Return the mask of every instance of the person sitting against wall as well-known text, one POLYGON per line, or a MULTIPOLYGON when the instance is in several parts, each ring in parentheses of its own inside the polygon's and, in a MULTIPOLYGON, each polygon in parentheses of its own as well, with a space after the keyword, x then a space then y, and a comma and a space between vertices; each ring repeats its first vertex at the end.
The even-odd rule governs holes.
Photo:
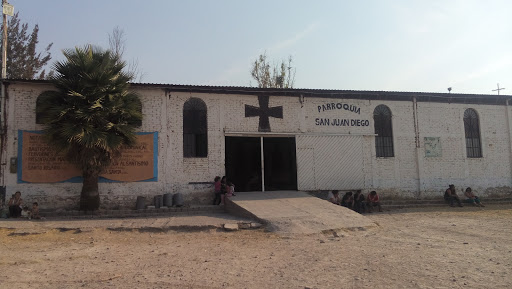
POLYGON ((451 207, 455 207, 454 203, 457 202, 459 207, 463 207, 463 206, 456 192, 455 186, 452 183, 447 190, 445 192, 444 197, 445 201, 449 202, 451 207))
POLYGON ((229 198, 233 196, 235 196, 234 190, 234 186, 235 187, 231 181, 227 181, 226 187, 226 191, 225 198, 229 198))
POLYGON ((467 202, 472 204, 475 206, 477 206, 484 207, 479 198, 473 192, 470 186, 465 191, 465 193, 464 193, 467 199, 466 200, 467 202))
POLYGON ((368 195, 366 204, 368 209, 368 213, 372 213, 373 209, 373 207, 377 206, 379 212, 382 212, 381 203, 380 205, 380 200, 379 196, 376 191, 371 191, 368 195))
POLYGON ((34 202, 32 206, 31 214, 30 218, 33 219, 42 219, 41 215, 40 217, 38 202, 34 202))
POLYGON ((328 200, 332 203, 338 205, 340 205, 341 201, 338 190, 334 190, 331 192, 329 192, 328 196, 328 200))
POLYGON ((361 190, 357 190, 354 196, 354 210, 360 214, 365 212, 365 198, 364 194, 362 194, 361 190))
POLYGON ((21 192, 17 191, 12 197, 9 201, 8 205, 9 207, 9 216, 12 218, 17 218, 21 216, 23 201, 21 197, 21 192))
POLYGON ((0 218, 7 218, 8 214, 8 210, 5 206, 5 203, 0 198, 0 218))
POLYGON ((353 193, 349 191, 348 193, 347 191, 341 200, 341 205, 350 209, 353 209, 353 204, 354 200, 353 197, 353 193))
POLYGON ((21 218, 28 218, 26 219, 30 218, 31 214, 31 212, 28 207, 29 206, 24 206, 21 213, 21 218))

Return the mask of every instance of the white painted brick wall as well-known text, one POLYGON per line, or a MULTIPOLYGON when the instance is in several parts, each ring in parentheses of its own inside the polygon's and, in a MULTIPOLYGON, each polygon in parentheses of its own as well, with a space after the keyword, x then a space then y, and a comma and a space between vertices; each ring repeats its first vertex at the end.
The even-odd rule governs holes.
MULTIPOLYGON (((283 119, 269 118, 272 132, 296 134, 306 133, 363 134, 363 166, 365 191, 376 189, 384 195, 409 198, 438 196, 452 182, 459 188, 470 186, 482 195, 509 193, 512 180, 510 138, 507 123, 506 107, 502 105, 476 105, 418 102, 418 115, 420 146, 418 152, 415 146, 413 110, 412 101, 379 101, 320 98, 305 98, 303 104, 298 97, 269 96, 269 107, 283 106, 283 119), (373 109, 379 104, 385 104, 391 109, 392 115, 395 157, 390 158, 376 158, 374 139, 373 109), (464 136, 463 115, 466 108, 474 108, 479 113, 484 158, 470 159, 466 157, 464 136), (315 118, 355 118, 369 121, 369 127, 339 127, 315 125, 315 118), (423 137, 441 137, 442 157, 425 157, 423 137), (318 106, 332 102, 348 104, 360 108, 360 114, 344 110, 318 111, 318 106)), ((149 198, 157 194, 182 192, 188 202, 209 203, 212 196, 212 182, 215 175, 224 175, 224 140, 225 132, 258 132, 258 117, 245 117, 245 104, 259 107, 257 95, 235 95, 204 93, 166 92, 163 88, 139 87, 135 90, 142 96, 144 120, 140 131, 158 131, 158 181, 133 183, 99 183, 104 206, 110 207, 134 205, 136 196, 143 195, 149 198), (182 141, 183 125, 182 116, 184 103, 191 97, 201 98, 208 107, 208 158, 184 158, 182 141)), ((8 112, 7 159, 17 156, 17 130, 41 130, 41 126, 35 124, 35 105, 38 94, 53 87, 43 83, 14 83, 9 86, 8 112)), ((41 184, 18 184, 16 174, 10 174, 7 167, 5 181, 8 196, 17 190, 21 191, 27 201, 38 200, 43 207, 76 206, 81 186, 75 183, 41 184)))

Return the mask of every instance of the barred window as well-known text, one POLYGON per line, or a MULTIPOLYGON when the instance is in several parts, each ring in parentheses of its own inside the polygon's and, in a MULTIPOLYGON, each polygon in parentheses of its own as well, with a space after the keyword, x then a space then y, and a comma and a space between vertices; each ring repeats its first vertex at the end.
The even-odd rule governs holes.
MULTIPOLYGON (((142 114, 142 103, 140 99, 138 99, 136 100, 137 106, 137 110, 140 114, 141 116, 142 114)), ((142 116, 141 119, 138 120, 133 123, 135 127, 141 127, 142 125, 142 116)))
POLYGON ((394 157, 393 139, 392 126, 392 115, 390 110, 387 106, 383 105, 378 105, 374 111, 374 127, 376 136, 375 137, 376 157, 394 157))
POLYGON ((207 143, 207 107, 203 100, 196 98, 191 98, 185 102, 183 109, 183 149, 184 157, 188 158, 197 157, 207 157, 208 146, 207 143))
POLYGON ((466 144, 466 150, 468 158, 478 158, 482 157, 481 143, 480 136, 479 120, 477 112, 473 109, 467 109, 464 113, 464 124, 466 144))
POLYGON ((36 100, 36 124, 43 124, 42 117, 41 113, 40 113, 38 108, 42 103, 42 101, 40 95, 39 95, 36 100))

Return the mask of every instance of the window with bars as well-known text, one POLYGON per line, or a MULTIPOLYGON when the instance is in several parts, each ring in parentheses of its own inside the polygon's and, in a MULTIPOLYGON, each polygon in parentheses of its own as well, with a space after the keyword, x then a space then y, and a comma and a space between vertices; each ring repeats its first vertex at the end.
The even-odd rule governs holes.
POLYGON ((375 137, 376 157, 394 157, 393 137, 392 128, 392 115, 390 110, 387 106, 383 105, 378 105, 374 111, 374 127, 376 136, 375 137))
POLYGON ((38 96, 36 100, 36 124, 43 124, 42 117, 41 113, 38 112, 38 108, 41 104, 42 101, 40 96, 38 96))
POLYGON ((481 142, 480 135, 479 120, 477 112, 473 109, 467 109, 464 113, 464 124, 466 144, 466 150, 468 158, 478 158, 482 157, 481 142))
POLYGON ((207 107, 203 100, 196 98, 191 98, 185 102, 183 109, 183 149, 184 157, 189 158, 198 158, 207 157, 208 146, 207 143, 207 107))

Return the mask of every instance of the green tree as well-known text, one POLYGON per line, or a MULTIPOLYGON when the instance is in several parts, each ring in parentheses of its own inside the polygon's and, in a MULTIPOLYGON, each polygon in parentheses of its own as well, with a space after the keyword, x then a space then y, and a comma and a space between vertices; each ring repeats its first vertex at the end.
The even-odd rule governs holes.
POLYGON ((295 74, 296 70, 292 66, 292 58, 293 57, 289 56, 288 61, 282 60, 280 64, 271 64, 267 59, 266 53, 260 55, 253 63, 251 69, 251 75, 254 80, 258 83, 258 87, 263 88, 293 88, 294 83, 295 79, 295 74))
POLYGON ((14 79, 43 79, 49 76, 52 72, 47 74, 44 68, 47 65, 51 58, 50 50, 53 43, 49 44, 42 52, 37 52, 36 47, 38 43, 38 36, 39 28, 37 24, 33 28, 31 34, 27 23, 21 23, 17 13, 8 21, 8 29, 7 62, 7 78, 14 79))
POLYGON ((41 115, 41 120, 44 125, 44 133, 50 145, 63 152, 69 161, 75 164, 82 172, 83 182, 80 200, 80 210, 94 210, 99 208, 99 201, 98 178, 101 173, 119 153, 121 148, 126 145, 133 145, 136 140, 135 130, 140 124, 142 118, 141 111, 141 103, 138 95, 129 90, 129 83, 132 79, 132 75, 124 71, 125 62, 121 61, 116 53, 90 45, 62 51, 66 60, 53 64, 56 75, 50 78, 57 90, 43 92, 40 96, 37 112, 41 115))

